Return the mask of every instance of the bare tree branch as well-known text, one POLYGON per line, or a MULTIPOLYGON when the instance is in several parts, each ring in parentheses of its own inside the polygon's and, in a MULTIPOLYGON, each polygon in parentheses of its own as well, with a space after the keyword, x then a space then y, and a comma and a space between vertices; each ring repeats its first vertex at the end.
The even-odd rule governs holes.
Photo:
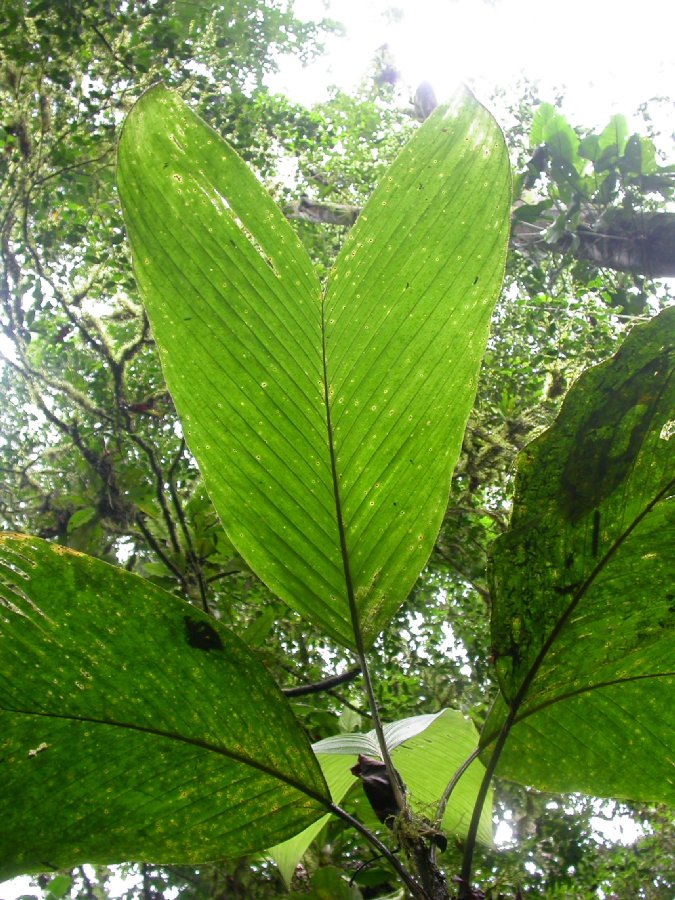
POLYGON ((293 697, 304 696, 328 691, 332 688, 353 681, 361 672, 361 666, 355 666, 338 675, 332 676, 319 682, 287 688, 283 688, 282 691, 287 697, 293 697))
MULTIPOLYGON (((675 277, 675 212, 653 212, 636 215, 619 211, 594 227, 582 226, 573 233, 564 233, 559 240, 553 243, 546 242, 542 234, 551 225, 550 221, 514 223, 511 239, 512 247, 522 253, 569 254, 577 259, 590 261, 599 267, 655 278, 675 277)), ((361 210, 359 206, 312 200, 304 196, 283 210, 288 217, 319 224, 350 226, 354 224, 361 210)))

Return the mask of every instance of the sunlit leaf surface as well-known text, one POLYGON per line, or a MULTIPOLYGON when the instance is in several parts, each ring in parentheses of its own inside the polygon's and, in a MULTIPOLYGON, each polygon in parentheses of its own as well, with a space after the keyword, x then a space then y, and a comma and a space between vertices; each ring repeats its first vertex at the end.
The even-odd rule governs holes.
POLYGON ((504 139, 491 116, 465 91, 434 113, 405 148, 367 204, 333 268, 325 298, 304 248, 276 205, 236 153, 174 95, 160 86, 146 93, 128 117, 120 143, 118 179, 137 276, 169 385, 191 447, 231 542, 268 586, 344 646, 355 646, 350 599, 358 610, 366 645, 370 644, 405 598, 431 551, 447 502, 449 483, 473 400, 491 312, 502 279, 509 222, 510 174, 504 139))
MULTIPOLYGON (((475 726, 458 711, 446 709, 437 714, 416 716, 385 725, 385 736, 394 764, 406 785, 411 806, 415 813, 433 821, 440 798, 453 775, 476 748, 478 735, 475 726)), ((351 772, 359 754, 380 759, 380 752, 375 731, 364 733, 354 733, 332 736, 313 745, 334 801, 339 804, 358 780, 351 772)), ((445 834, 465 837, 476 796, 485 768, 477 759, 458 781, 442 820, 441 827, 445 834)), ((331 816, 327 815, 294 837, 271 849, 270 853, 288 883, 302 856, 331 816)), ((478 836, 483 843, 492 843, 492 795, 490 791, 482 812, 478 836)))

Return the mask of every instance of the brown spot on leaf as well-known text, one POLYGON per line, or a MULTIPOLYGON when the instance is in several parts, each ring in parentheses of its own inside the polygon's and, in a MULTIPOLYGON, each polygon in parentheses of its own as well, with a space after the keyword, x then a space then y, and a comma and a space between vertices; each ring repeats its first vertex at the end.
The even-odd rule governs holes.
POLYGON ((184 621, 188 645, 194 648, 206 651, 224 649, 222 641, 216 630, 207 622, 195 619, 186 614, 184 621))

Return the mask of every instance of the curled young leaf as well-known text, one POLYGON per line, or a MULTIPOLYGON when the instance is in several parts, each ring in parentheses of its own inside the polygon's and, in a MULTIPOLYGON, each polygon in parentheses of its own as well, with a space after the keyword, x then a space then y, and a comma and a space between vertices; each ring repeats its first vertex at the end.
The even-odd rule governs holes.
POLYGON ((391 820, 400 814, 401 810, 392 785, 388 775, 385 763, 381 760, 359 753, 357 764, 350 768, 351 773, 361 780, 366 796, 379 821, 391 827, 391 820))

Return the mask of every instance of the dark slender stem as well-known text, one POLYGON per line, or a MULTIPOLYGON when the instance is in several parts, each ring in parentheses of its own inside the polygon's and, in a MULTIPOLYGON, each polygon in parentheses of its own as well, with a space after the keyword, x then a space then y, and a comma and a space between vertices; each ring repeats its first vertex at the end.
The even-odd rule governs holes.
POLYGON ((499 734, 478 791, 467 836, 460 879, 459 900, 472 900, 473 894, 470 884, 474 853, 478 830, 483 808, 498 761, 518 710, 512 707, 499 734))
POLYGON ((144 862, 141 867, 143 883, 142 886, 142 894, 143 900, 154 900, 154 895, 152 889, 150 877, 150 871, 149 866, 144 862))
POLYGON ((223 571, 212 575, 205 579, 206 584, 211 584, 219 580, 236 575, 240 574, 244 571, 241 569, 231 569, 233 570, 223 571))
POLYGON ((164 552, 159 544, 144 523, 142 517, 142 513, 137 513, 135 520, 137 525, 147 543, 164 564, 174 575, 183 585, 183 575, 164 552))
POLYGON ((345 707, 351 710, 363 718, 369 718, 369 710, 366 710, 352 703, 341 694, 334 690, 330 690, 326 693, 345 707))
POLYGON ((39 186, 51 179, 58 178, 69 171, 82 168, 90 164, 99 162, 111 156, 112 150, 107 150, 98 157, 93 157, 82 161, 65 166, 60 169, 48 173, 47 175, 34 179, 33 186, 39 186))
MULTIPOLYGON (((392 761, 387 745, 368 666, 365 647, 354 590, 350 564, 350 560, 342 509, 331 415, 325 327, 325 312, 322 308, 322 344, 324 395, 329 451, 338 530, 345 582, 352 626, 359 664, 363 674, 364 686, 382 758, 385 764, 388 778, 398 806, 401 810, 405 810, 406 806, 404 791, 392 761)), ((322 302, 325 303, 325 295, 322 302)))
POLYGON ((331 807, 332 813, 360 832, 369 842, 392 866, 414 897, 427 900, 427 895, 422 886, 417 882, 391 850, 372 832, 357 819, 334 803, 331 807))
POLYGON ((119 57, 116 53, 113 48, 104 35, 94 23, 87 19, 85 20, 89 26, 110 53, 113 59, 124 67, 132 76, 136 75, 135 69, 127 62, 119 57))
MULTIPOLYGON (((450 797, 456 786, 463 775, 479 755, 482 748, 476 748, 459 767, 446 787, 439 802, 436 813, 436 822, 440 824, 442 820, 450 797)), ((436 845, 432 844, 430 852, 432 861, 435 862, 436 854, 436 845)))
POLYGON ((90 900, 95 900, 95 895, 91 881, 88 876, 83 866, 79 866, 77 870, 82 878, 85 890, 85 896, 90 900))
POLYGON ((347 683, 353 680, 361 673, 361 666, 355 666, 338 675, 331 676, 319 682, 285 688, 281 690, 287 697, 295 697, 324 692, 342 684, 347 683))
POLYGON ((130 438, 145 454, 155 477, 155 495, 160 506, 173 552, 178 556, 182 552, 174 520, 167 503, 164 491, 164 484, 166 480, 165 473, 153 449, 140 435, 133 431, 129 431, 130 438))
POLYGON ((187 550, 187 557, 197 581, 201 605, 204 611, 210 615, 211 611, 208 604, 206 583, 204 578, 201 561, 196 553, 176 485, 176 472, 186 446, 185 441, 182 437, 179 450, 169 469, 168 476, 168 485, 173 507, 178 519, 187 550))

